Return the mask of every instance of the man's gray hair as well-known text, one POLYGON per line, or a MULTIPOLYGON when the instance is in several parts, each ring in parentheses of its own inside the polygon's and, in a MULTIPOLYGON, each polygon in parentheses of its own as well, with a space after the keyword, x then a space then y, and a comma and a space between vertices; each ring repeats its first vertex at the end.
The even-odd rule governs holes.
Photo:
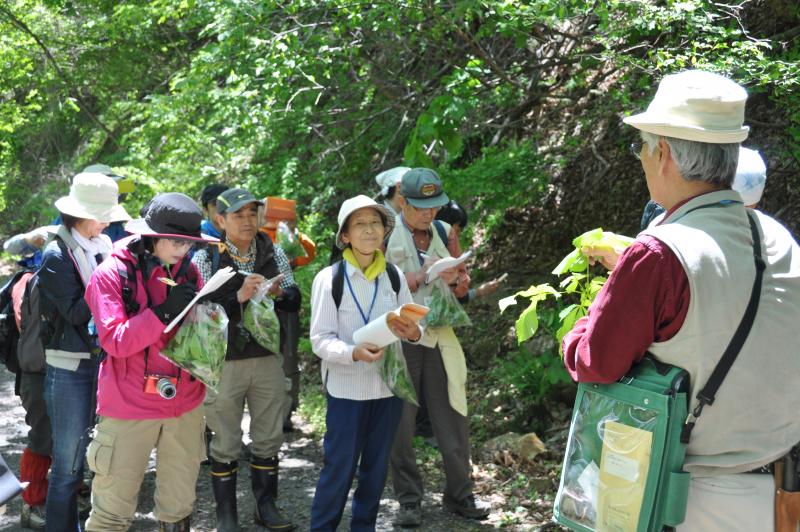
POLYGON ((717 144, 692 141, 662 136, 640 130, 641 139, 647 144, 648 152, 651 156, 657 146, 660 138, 664 139, 670 147, 673 158, 683 178, 688 181, 700 181, 730 188, 733 182, 738 164, 739 148, 739 143, 717 144))

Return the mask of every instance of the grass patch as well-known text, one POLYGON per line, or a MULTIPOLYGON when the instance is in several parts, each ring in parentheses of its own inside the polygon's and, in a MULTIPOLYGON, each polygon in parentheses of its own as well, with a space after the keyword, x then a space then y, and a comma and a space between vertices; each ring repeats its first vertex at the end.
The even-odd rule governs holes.
POLYGON ((306 420, 310 423, 314 435, 318 437, 324 436, 326 429, 326 413, 327 409, 325 396, 317 386, 301 387, 300 402, 298 409, 298 413, 306 420))

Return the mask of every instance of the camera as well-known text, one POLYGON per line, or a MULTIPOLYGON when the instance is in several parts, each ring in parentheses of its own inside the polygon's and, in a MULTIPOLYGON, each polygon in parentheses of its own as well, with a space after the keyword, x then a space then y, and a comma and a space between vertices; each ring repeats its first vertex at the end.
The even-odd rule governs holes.
POLYGON ((177 392, 177 377, 164 376, 160 375, 147 375, 145 378, 144 393, 157 394, 163 398, 169 400, 174 398, 177 392))

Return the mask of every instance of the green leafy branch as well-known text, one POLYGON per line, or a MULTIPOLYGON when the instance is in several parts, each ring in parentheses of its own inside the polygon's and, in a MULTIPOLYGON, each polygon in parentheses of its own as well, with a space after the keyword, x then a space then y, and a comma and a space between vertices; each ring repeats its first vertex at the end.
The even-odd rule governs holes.
POLYGON ((550 297, 558 301, 565 294, 571 296, 571 300, 578 300, 559 311, 558 317, 560 325, 555 334, 559 346, 564 336, 572 329, 576 321, 588 313, 588 309, 607 279, 605 276, 592 275, 586 249, 601 250, 605 249, 620 253, 633 242, 632 238, 619 235, 598 228, 584 233, 573 240, 574 250, 562 259, 552 273, 559 276, 566 275, 558 284, 559 290, 546 283, 535 285, 500 300, 499 305, 501 313, 511 306, 516 304, 518 297, 527 298, 530 302, 527 308, 520 313, 515 325, 515 329, 518 342, 522 343, 534 336, 539 326, 538 304, 550 297))

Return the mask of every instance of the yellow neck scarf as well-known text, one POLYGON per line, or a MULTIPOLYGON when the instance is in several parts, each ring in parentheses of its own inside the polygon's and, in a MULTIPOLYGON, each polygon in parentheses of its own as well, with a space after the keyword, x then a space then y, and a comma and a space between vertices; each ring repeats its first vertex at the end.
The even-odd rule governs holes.
MULTIPOLYGON (((386 263, 384 255, 380 249, 377 249, 374 254, 373 260, 370 265, 363 269, 363 272, 366 278, 370 281, 375 279, 386 270, 386 263)), ((351 247, 347 247, 343 253, 343 257, 345 260, 356 268, 360 270, 362 269, 357 260, 351 247)))

